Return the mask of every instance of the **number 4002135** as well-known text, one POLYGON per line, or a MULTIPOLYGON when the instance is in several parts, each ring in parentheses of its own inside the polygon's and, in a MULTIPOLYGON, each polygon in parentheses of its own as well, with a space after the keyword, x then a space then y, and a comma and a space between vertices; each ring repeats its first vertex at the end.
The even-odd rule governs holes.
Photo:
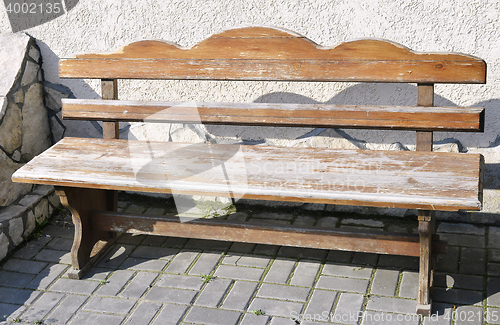
POLYGON ((53 14, 51 13, 57 14, 65 11, 64 10, 62 3, 57 1, 52 3, 50 2, 41 3, 13 2, 6 4, 6 9, 7 13, 12 14, 10 13, 19 14, 53 14))

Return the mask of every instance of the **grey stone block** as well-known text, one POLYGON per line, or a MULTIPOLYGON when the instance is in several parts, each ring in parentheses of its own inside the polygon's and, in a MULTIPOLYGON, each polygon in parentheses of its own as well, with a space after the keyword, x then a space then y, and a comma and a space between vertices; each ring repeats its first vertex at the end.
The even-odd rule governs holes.
POLYGON ((60 237, 67 238, 72 240, 74 237, 74 227, 72 226, 69 227, 67 226, 64 227, 56 225, 46 225, 48 226, 44 227, 43 231, 46 236, 55 237, 60 237))
MULTIPOLYGON (((487 240, 488 238, 488 246, 489 248, 493 248, 500 249, 500 227, 494 227, 490 226, 489 228, 488 235, 487 240)), ((1 220, 1 213, 0 215, 0 222, 1 220)))
POLYGON ((371 288, 370 293, 378 295, 389 296, 395 296, 396 290, 399 280, 399 271, 395 270, 383 269, 380 268, 376 270, 374 278, 372 284, 371 288))
POLYGON ((257 244, 254 250, 254 254, 260 255, 275 256, 280 248, 280 246, 273 245, 257 244))
POLYGON ((61 278, 56 281, 49 289, 51 291, 70 293, 77 294, 89 295, 93 293, 95 289, 99 286, 99 283, 95 281, 81 280, 76 280, 61 278))
POLYGON ((108 313, 117 314, 121 314, 125 315, 129 313, 134 305, 137 304, 135 300, 124 299, 104 297, 91 297, 89 301, 85 305, 81 310, 90 311, 108 313))
POLYGON ((469 275, 459 274, 451 274, 437 273, 437 271, 434 275, 434 285, 436 286, 448 288, 453 288, 468 289, 473 290, 482 291, 484 286, 484 277, 482 276, 469 275))
POLYGON ((30 259, 40 252, 47 243, 52 240, 52 238, 46 237, 40 237, 40 238, 33 240, 32 240, 25 245, 25 246, 18 250, 13 254, 13 257, 23 259, 30 259))
POLYGON ((369 281, 364 279, 344 278, 328 276, 321 276, 318 281, 316 285, 317 288, 322 289, 334 290, 350 292, 362 293, 366 293, 368 286, 369 281))
POLYGON ((261 310, 265 315, 270 316, 292 317, 294 315, 299 315, 303 307, 303 303, 287 301, 283 301, 270 299, 256 298, 252 300, 252 301, 248 309, 249 311, 257 310, 261 310))
POLYGON ((257 244, 247 243, 234 242, 231 246, 229 250, 230 252, 247 253, 251 253, 254 249, 256 245, 257 244))
POLYGON ((493 277, 489 277, 487 281, 487 305, 489 306, 500 307, 500 278, 493 277))
POLYGON ((293 215, 291 214, 281 213, 264 212, 262 213, 253 214, 252 216, 253 218, 257 218, 277 220, 291 220, 293 219, 293 215))
POLYGON ((483 315, 484 313, 483 308, 479 307, 469 306, 458 306, 455 312, 456 318, 455 325, 480 325, 484 324, 483 319, 483 315))
POLYGON ((8 325, 12 324, 12 320, 19 318, 19 317, 24 311, 27 307, 23 306, 10 304, 0 303, 0 324, 4 325, 8 325), (8 320, 8 322, 1 322, 4 320, 8 320))
POLYGON ((401 284, 400 285, 399 292, 399 296, 405 298, 409 298, 416 299, 418 294, 418 286, 419 276, 418 272, 414 272, 404 271, 402 274, 401 284))
POLYGON ((138 258, 128 257, 119 268, 124 269, 128 269, 142 271, 157 271, 155 272, 161 271, 164 269, 168 262, 167 260, 154 260, 150 259, 138 258))
POLYGON ((184 316, 188 308, 187 306, 166 303, 162 310, 152 325, 175 325, 179 324, 180 319, 184 316))
POLYGON ((229 265, 220 265, 217 269, 214 275, 218 277, 228 278, 240 280, 259 281, 264 273, 264 269, 256 268, 245 267, 241 267, 229 265))
POLYGON ((79 295, 67 295, 50 314, 44 322, 51 324, 66 324, 75 314, 86 301, 87 301, 88 297, 79 295))
POLYGON ((160 259, 171 260, 177 254, 179 250, 177 249, 159 247, 139 246, 131 253, 130 257, 137 257, 151 259, 160 259))
POLYGON ((457 223, 441 222, 437 230, 438 233, 447 233, 468 234, 473 235, 484 236, 485 234, 485 227, 480 227, 470 224, 461 223, 457 223))
POLYGON ((316 225, 316 226, 320 227, 329 228, 335 228, 337 224, 339 219, 334 217, 323 217, 319 219, 316 225))
POLYGON ((418 270, 419 262, 418 257, 405 256, 385 255, 380 255, 378 265, 379 267, 396 268, 418 270))
POLYGON ((32 323, 37 321, 41 321, 59 302, 64 296, 64 294, 51 292, 44 293, 34 304, 33 303, 30 307, 22 316, 22 321, 32 323))
POLYGON ((224 241, 210 240, 196 239, 189 239, 184 248, 187 249, 205 250, 220 251, 225 251, 229 249, 229 248, 232 244, 232 242, 224 241))
POLYGON ((162 307, 161 303, 145 302, 141 302, 137 308, 133 312, 127 320, 125 324, 133 325, 138 324, 149 324, 150 322, 162 307))
POLYGON ((285 300, 304 302, 306 302, 310 292, 309 288, 289 286, 290 285, 280 285, 274 284, 264 283, 260 288, 257 293, 257 297, 266 298, 285 300))
POLYGON ((252 255, 245 255, 234 253, 228 253, 222 261, 222 264, 226 264, 238 266, 246 266, 253 267, 266 268, 268 265, 271 259, 267 257, 252 255))
POLYGON ((490 276, 500 276, 500 264, 498 263, 488 263, 487 266, 487 275, 490 276))
POLYGON ((269 322, 269 317, 264 315, 256 315, 252 313, 248 313, 244 315, 240 325, 265 325, 269 322))
POLYGON ((230 291, 222 305, 223 309, 237 310, 242 311, 246 310, 247 305, 254 294, 257 287, 257 283, 255 282, 240 281, 236 281, 230 291))
POLYGON ((56 279, 60 277, 69 266, 60 264, 51 264, 38 274, 34 279, 30 281, 26 287, 31 289, 35 289, 42 290, 48 288, 56 279))
POLYGON ((454 273, 458 273, 459 255, 459 247, 448 246, 448 254, 441 254, 437 256, 437 262, 436 260, 435 270, 441 272, 454 273))
POLYGON ((484 274, 486 271, 486 254, 485 250, 481 249, 469 248, 462 248, 461 251, 460 261, 459 268, 459 273, 474 274, 484 274))
POLYGON ((355 264, 365 265, 374 266, 378 263, 379 256, 378 254, 366 253, 354 252, 353 254, 352 263, 355 264))
POLYGON ((134 276, 135 272, 128 270, 116 270, 96 292, 97 295, 108 296, 116 296, 124 287, 130 280, 134 276))
POLYGON ((452 325, 452 319, 453 305, 433 302, 431 312, 431 316, 425 317, 424 316, 423 325, 452 325))
POLYGON ((347 251, 346 251, 333 250, 329 251, 326 259, 329 261, 345 263, 350 263, 352 260, 353 256, 353 252, 347 251))
POLYGON ((71 325, 79 325, 100 324, 113 325, 117 325, 121 324, 125 317, 125 316, 96 313, 86 312, 78 312, 71 322, 71 325))
POLYGON ((30 194, 29 195, 25 195, 19 202, 19 204, 23 206, 27 209, 31 209, 42 199, 42 195, 38 195, 30 194))
POLYGON ((191 304, 193 299, 197 293, 197 291, 168 288, 158 287, 154 286, 146 295, 144 299, 150 301, 165 302, 169 303, 186 304, 191 304))
POLYGON ((20 217, 26 210, 26 208, 20 205, 15 205, 13 204, 6 207, 0 209, 0 223, 2 223, 11 220, 9 219, 20 217))
POLYGON ((97 265, 101 267, 116 268, 122 264, 126 260, 133 250, 134 246, 130 245, 122 244, 117 244, 112 247, 99 262, 97 265))
POLYGON ((316 259, 320 260, 325 259, 328 251, 324 250, 308 248, 294 247, 286 246, 282 246, 278 252, 278 256, 285 257, 301 258, 312 259, 316 259))
POLYGON ((175 237, 167 237, 166 241, 164 242, 163 247, 180 248, 184 247, 186 243, 187 243, 189 239, 185 238, 175 237))
POLYGON ((187 314, 184 320, 185 322, 200 323, 211 325, 233 325, 237 324, 240 318, 241 313, 234 311, 207 308, 197 307, 193 307, 187 314))
POLYGON ((154 280, 157 278, 158 274, 155 272, 139 272, 131 281, 119 295, 121 297, 132 299, 139 299, 151 286, 154 280))
POLYGON ((380 228, 384 226, 383 222, 381 221, 370 219, 355 219, 349 218, 347 219, 343 219, 341 223, 343 225, 359 225, 371 227, 376 227, 380 228))
POLYGON ((339 276, 344 277, 358 278, 365 279, 370 279, 373 271, 373 269, 369 267, 346 265, 338 264, 326 263, 322 271, 322 274, 329 275, 339 276))
POLYGON ((16 259, 10 258, 12 259, 7 260, 3 267, 4 270, 9 271, 19 272, 33 274, 37 274, 43 270, 48 264, 43 262, 16 259))
POLYGON ((37 291, 14 288, 0 287, 0 303, 18 304, 21 305, 26 304, 24 305, 29 305, 42 293, 37 291))
POLYGON ((189 275, 200 275, 209 274, 213 271, 215 267, 219 262, 222 256, 219 252, 203 252, 189 271, 189 275))
POLYGON ((290 275, 295 266, 296 260, 289 260, 278 258, 280 259, 275 259, 264 279, 265 282, 278 283, 283 283, 283 284, 287 282, 290 275))
POLYGON ((196 259, 200 252, 194 251, 189 251, 191 250, 185 251, 183 250, 178 253, 174 258, 165 271, 165 272, 172 273, 186 273, 189 268, 194 261, 196 259))
POLYGON ((363 314, 361 325, 386 325, 390 324, 399 325, 418 325, 420 321, 419 315, 413 314, 409 314, 403 315, 405 314, 384 313, 373 311, 368 311, 363 314))
POLYGON ((232 282, 232 280, 228 279, 221 279, 215 278, 210 281, 200 293, 200 295, 195 299, 194 305, 206 307, 210 307, 214 308, 218 307, 218 306, 232 282))
POLYGON ((294 272, 289 285, 300 286, 305 286, 312 287, 316 280, 319 270, 321 266, 321 263, 317 261, 313 261, 302 260, 298 264, 294 272))
POLYGON ((312 217, 306 216, 297 216, 295 220, 293 221, 293 225, 298 226, 312 226, 316 223, 316 219, 312 217))
POLYGON ((314 319, 324 321, 328 321, 334 304, 337 297, 338 293, 334 291, 318 290, 314 290, 310 300, 309 301, 306 309, 303 315, 307 315, 314 319))
POLYGON ((72 247, 73 241, 73 240, 66 238, 59 238, 57 237, 48 243, 47 248, 51 249, 56 250, 70 251, 72 247))
POLYGON ((462 234, 440 233, 440 239, 448 241, 448 245, 453 246, 458 246, 476 248, 485 248, 485 237, 481 236, 462 234))
POLYGON ((35 276, 31 274, 20 273, 3 271, 0 270, 0 286, 19 288, 25 287, 35 276))
POLYGON ((164 244, 167 239, 167 237, 163 236, 156 236, 152 235, 150 236, 146 236, 146 237, 141 243, 142 246, 149 246, 156 247, 160 247, 164 244))
POLYGON ((339 301, 337 305, 333 314, 333 318, 331 321, 340 323, 349 324, 357 324, 359 320, 357 316, 358 316, 363 307, 364 299, 363 295, 359 294, 347 293, 341 293, 339 301))
POLYGON ((204 281, 201 277, 197 276, 193 276, 172 274, 163 274, 160 278, 155 285, 162 287, 170 287, 179 289, 183 289, 200 290, 204 283, 204 281))
POLYGON ((294 320, 289 318, 273 317, 271 320, 270 325, 295 325, 297 324, 294 320))
POLYGON ((433 301, 450 303, 457 304, 477 305, 482 303, 482 298, 483 296, 481 291, 477 291, 457 289, 447 289, 443 288, 435 287, 433 291, 433 301))
POLYGON ((368 300, 366 308, 369 310, 394 313, 411 314, 415 313, 416 309, 416 300, 411 300, 403 299, 388 297, 379 297, 373 296, 368 300))

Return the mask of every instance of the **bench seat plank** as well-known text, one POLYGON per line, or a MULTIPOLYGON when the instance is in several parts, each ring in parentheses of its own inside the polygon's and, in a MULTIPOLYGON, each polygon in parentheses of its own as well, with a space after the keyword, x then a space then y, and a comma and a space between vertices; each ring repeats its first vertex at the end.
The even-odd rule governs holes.
POLYGON ((482 156, 478 154, 458 154, 454 153, 323 149, 313 148, 294 148, 238 145, 196 144, 72 138, 65 138, 18 170, 13 176, 14 181, 62 186, 183 194, 221 196, 239 198, 384 207, 397 207, 449 211, 456 211, 460 209, 479 210, 482 202, 480 178, 483 162, 482 156))
POLYGON ((194 102, 161 102, 110 100, 68 99, 63 99, 63 117, 67 119, 113 121, 133 121, 216 124, 283 126, 322 127, 355 128, 403 129, 435 131, 469 131, 482 132, 484 128, 484 108, 470 107, 379 106, 316 104, 251 103, 216 103, 194 102))

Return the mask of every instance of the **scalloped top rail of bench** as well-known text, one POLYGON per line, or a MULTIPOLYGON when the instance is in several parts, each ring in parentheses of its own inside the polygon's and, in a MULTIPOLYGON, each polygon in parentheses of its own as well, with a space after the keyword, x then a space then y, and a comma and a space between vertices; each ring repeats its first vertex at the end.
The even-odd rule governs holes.
POLYGON ((484 132, 485 108, 469 107, 434 107, 434 83, 481 84, 486 82, 486 63, 479 58, 459 53, 420 53, 386 40, 369 39, 346 42, 331 48, 321 47, 303 36, 284 30, 262 27, 249 27, 229 30, 212 36, 190 48, 183 48, 168 42, 148 40, 132 43, 112 53, 79 55, 59 60, 60 78, 101 78, 102 99, 63 99, 63 117, 67 119, 103 121, 103 139, 64 139, 17 171, 12 178, 17 182, 55 185, 64 205, 71 209, 75 223, 75 239, 71 254, 73 267, 68 276, 78 279, 114 241, 116 232, 125 232, 262 243, 305 247, 420 256, 417 313, 429 314, 431 309, 432 255, 446 252, 446 244, 434 234, 434 211, 481 210, 484 158, 478 154, 432 152, 433 131, 484 132), (131 215, 116 212, 117 190, 139 191, 363 206, 418 209, 419 235, 380 234, 300 227, 265 227, 212 220, 181 223, 173 216, 166 218, 131 215), (290 103, 227 103, 118 100, 118 79, 219 80, 227 81, 344 82, 417 83, 416 106, 304 104, 290 103), (152 122, 297 127, 348 128, 409 130, 416 131, 416 151, 381 151, 185 143, 181 144, 119 139, 118 122, 152 122))

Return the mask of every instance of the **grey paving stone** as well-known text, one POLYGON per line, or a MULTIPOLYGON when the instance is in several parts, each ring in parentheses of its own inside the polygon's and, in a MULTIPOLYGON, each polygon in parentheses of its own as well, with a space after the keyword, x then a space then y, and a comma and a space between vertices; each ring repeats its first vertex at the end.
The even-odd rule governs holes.
POLYGON ((166 247, 177 248, 181 248, 185 246, 189 239, 188 238, 172 237, 167 237, 167 238, 163 245, 161 246, 166 247))
POLYGON ((126 269, 142 271, 162 271, 168 263, 168 260, 145 259, 144 258, 128 257, 123 263, 120 267, 122 269, 126 269))
POLYGON ((293 216, 292 214, 282 213, 262 212, 264 213, 257 213, 252 215, 253 218, 274 219, 283 220, 290 220, 294 217, 293 216))
POLYGON ((186 273, 190 266, 197 257, 198 256, 200 252, 196 251, 180 251, 174 258, 165 271, 165 272, 172 273, 186 273))
POLYGON ((479 227, 471 224, 461 223, 454 223, 442 222, 437 229, 438 234, 439 233, 447 233, 468 234, 473 235, 484 236, 486 228, 484 227, 479 227))
POLYGON ((27 307, 25 306, 16 305, 10 304, 0 303, 0 321, 2 325, 8 325, 12 324, 12 322, 4 323, 1 321, 8 320, 6 321, 11 321, 18 318, 27 307))
POLYGON ((47 288, 51 284, 66 271, 69 267, 68 265, 58 264, 51 264, 42 271, 32 280, 27 284, 26 288, 34 289, 38 289, 42 290, 47 288))
POLYGON ((379 257, 379 255, 377 254, 366 253, 354 252, 353 254, 352 263, 355 264, 373 266, 377 265, 379 257))
POLYGON ((136 300, 122 299, 118 298, 100 297, 91 297, 89 301, 85 305, 81 310, 117 314, 121 314, 125 315, 129 313, 132 308, 136 303, 136 300))
POLYGON ((439 272, 454 273, 458 273, 459 257, 459 247, 448 246, 448 254, 439 254, 436 261, 435 270, 439 272))
POLYGON ((500 276, 500 263, 488 263, 487 266, 487 275, 490 276, 500 276))
POLYGON ((208 240, 200 239, 189 239, 184 248, 185 249, 197 249, 210 250, 225 251, 229 249, 232 244, 232 242, 224 241, 208 240))
POLYGON ((21 288, 26 286, 35 276, 31 274, 13 272, 3 271, 0 270, 0 286, 12 287, 21 288))
POLYGON ((358 266, 327 263, 326 263, 322 271, 322 274, 329 275, 339 276, 344 277, 359 278, 366 279, 370 279, 372 274, 373 269, 369 267, 358 266))
POLYGON ((280 248, 280 246, 272 245, 257 244, 254 250, 254 254, 260 255, 275 256, 278 252, 280 248))
POLYGON ((252 313, 248 313, 244 315, 240 325, 265 325, 269 322, 269 317, 265 315, 256 315, 252 313))
POLYGON ((219 252, 203 252, 200 256, 196 261, 193 266, 188 273, 191 275, 201 275, 208 274, 212 273, 215 267, 219 262, 222 256, 219 252))
POLYGON ((321 321, 328 321, 334 304, 338 293, 334 291, 318 290, 314 290, 314 291, 303 314, 309 316, 304 319, 311 319, 321 321))
MULTIPOLYGON (((104 280, 110 275, 112 271, 108 268, 97 267, 93 267, 83 275, 81 279, 99 281, 104 280)), ((67 273, 63 276, 67 277, 67 273)))
POLYGON ((162 310, 152 325, 177 325, 180 319, 184 316, 186 312, 189 307, 181 305, 171 304, 165 304, 162 310))
POLYGON ((171 288, 157 287, 154 286, 146 295, 144 298, 145 300, 152 301, 172 303, 185 304, 191 304, 192 300, 197 293, 197 291, 171 288))
POLYGON ((270 316, 293 317, 293 315, 299 315, 303 307, 303 303, 276 300, 260 298, 256 298, 252 300, 252 301, 248 309, 249 311, 257 310, 261 310, 265 315, 270 316))
POLYGON ((234 311, 207 308, 199 307, 192 307, 187 314, 184 320, 186 322, 190 322, 199 324, 216 325, 232 325, 237 324, 240 318, 241 313, 234 311))
POLYGON ((484 274, 486 271, 486 254, 485 250, 481 249, 469 248, 462 248, 461 253, 459 267, 459 273, 472 274, 484 274))
POLYGON ((56 237, 51 241, 47 244, 47 248, 54 249, 52 250, 57 250, 70 251, 72 247, 73 241, 72 239, 66 238, 58 238, 56 237))
POLYGON ((183 289, 200 290, 204 283, 204 281, 201 277, 197 276, 180 275, 172 274, 163 274, 157 282, 156 282, 155 286, 166 287, 170 287, 179 289, 183 289))
POLYGON ((96 292, 97 295, 108 296, 116 296, 124 287, 130 280, 134 276, 135 272, 128 270, 116 270, 96 292))
POLYGON ((487 280, 487 305, 490 306, 500 307, 500 278, 493 277, 489 277, 487 280))
POLYGON ((403 271, 402 276, 401 282, 400 286, 399 291, 399 296, 405 298, 409 298, 416 299, 418 294, 418 288, 419 276, 418 272, 403 271))
POLYGON ((346 263, 350 263, 352 260, 353 256, 353 252, 347 251, 330 250, 328 253, 326 260, 336 262, 346 263))
POLYGON ((119 295, 121 297, 135 299, 139 299, 151 286, 153 282, 157 277, 159 273, 153 272, 139 272, 131 281, 119 295))
POLYGON ((433 302, 432 306, 431 315, 424 317, 423 321, 423 325, 452 325, 452 319, 453 305, 433 302))
POLYGON ((310 292, 310 288, 289 286, 290 285, 283 285, 264 283, 260 288, 257 293, 257 297, 266 298, 295 301, 306 302, 310 292))
POLYGON ((347 324, 358 324, 358 316, 363 307, 364 299, 363 295, 359 294, 347 293, 341 293, 338 303, 333 314, 333 316, 330 320, 334 322, 342 323, 347 324))
POLYGON ((453 246, 457 246, 475 248, 485 248, 485 237, 481 236, 461 234, 457 234, 441 233, 440 235, 440 239, 448 241, 448 245, 453 246))
POLYGON ((305 286, 312 287, 316 280, 321 264, 319 261, 315 261, 302 260, 298 264, 294 272, 289 285, 298 286, 305 286))
POLYGON ((199 296, 195 299, 194 305, 206 307, 210 307, 214 308, 218 307, 218 306, 232 282, 232 280, 228 279, 223 279, 215 278, 209 282, 201 292, 199 296))
POLYGON ((43 231, 44 235, 47 235, 51 237, 58 237, 67 238, 72 240, 74 236, 74 227, 72 226, 66 226, 64 227, 56 225, 49 225, 45 227, 44 226, 43 231))
POLYGON ((0 303, 18 304, 21 305, 25 304, 26 305, 30 305, 33 301, 35 299, 39 296, 41 292, 30 290, 15 288, 0 287, 0 303))
POLYGON ((140 214, 145 212, 146 208, 143 206, 138 205, 134 204, 130 204, 126 209, 125 212, 130 213, 140 214))
POLYGON ((254 249, 256 245, 257 244, 248 243, 244 243, 234 242, 231 246, 229 250, 231 252, 247 253, 251 253, 254 249))
POLYGON ((405 256, 387 255, 380 255, 378 265, 379 267, 394 268, 409 269, 414 270, 418 270, 419 262, 418 257, 405 256))
POLYGON ((368 286, 369 281, 364 279, 344 278, 328 276, 321 276, 318 281, 316 285, 317 288, 321 289, 336 290, 341 291, 362 293, 366 293, 368 286))
POLYGON ((165 242, 167 239, 167 237, 163 236, 159 236, 149 235, 151 236, 146 236, 146 238, 141 242, 141 246, 161 247, 165 242))
POLYGON ((290 275, 295 266, 296 260, 290 260, 279 258, 275 259, 264 279, 264 282, 279 283, 283 284, 287 282, 290 275))
POLYGON ((170 260, 178 253, 178 249, 158 247, 142 246, 138 246, 130 255, 130 257, 135 257, 151 259, 161 259, 170 260))
POLYGON ((41 272, 49 263, 35 261, 25 260, 20 259, 10 258, 5 263, 2 268, 7 271, 21 272, 22 273, 37 274, 41 272))
POLYGON ((75 314, 78 310, 87 300, 89 296, 73 295, 67 295, 60 303, 50 314, 44 322, 50 324, 66 324, 75 314))
POLYGON ((278 252, 278 256, 285 257, 301 258, 312 259, 316 259, 320 260, 325 259, 328 252, 327 250, 314 249, 310 248, 293 247, 287 246, 282 246, 278 252))
POLYGON ((255 267, 266 268, 271 260, 269 257, 260 256, 256 255, 245 255, 234 253, 228 253, 222 261, 222 264, 234 265, 239 266, 244 266, 255 267))
POLYGON ((383 297, 371 296, 368 301, 366 308, 369 310, 379 311, 393 313, 411 314, 415 313, 416 307, 416 301, 412 300, 396 298, 388 297, 383 297))
POLYGON ((97 265, 101 267, 116 268, 122 264, 128 257, 136 246, 124 244, 115 244, 106 254, 97 265))
POLYGON ((37 261, 52 262, 52 263, 65 264, 71 264, 71 260, 70 253, 66 251, 53 250, 49 249, 43 249, 34 257, 37 261))
POLYGON ((489 229, 487 238, 488 240, 488 247, 491 248, 495 248, 500 249, 500 227, 494 227, 490 226, 489 229))
POLYGON ((264 269, 257 268, 243 267, 228 265, 220 265, 214 274, 217 277, 229 278, 239 280, 259 281, 264 273, 264 269))
POLYGON ((74 280, 70 279, 60 278, 49 288, 50 291, 63 292, 69 293, 78 294, 90 295, 99 285, 99 283, 95 281, 81 280, 74 280))
POLYGON ((40 298, 25 311, 22 316, 22 321, 32 323, 37 321, 41 321, 59 302, 64 296, 64 294, 58 293, 48 292, 43 294, 40 298))
POLYGON ((378 295, 389 296, 395 296, 396 290, 399 280, 399 271, 395 270, 385 269, 380 268, 376 270, 372 284, 370 293, 378 295))
POLYGON ((297 324, 294 320, 289 318, 273 317, 271 320, 270 325, 295 325, 297 324))
POLYGON ((500 262, 500 249, 488 249, 488 261, 491 262, 500 262))
POLYGON ((74 319, 69 323, 72 325, 81 325, 100 324, 113 325, 117 325, 121 324, 125 316, 113 315, 96 313, 86 312, 78 312, 74 319))
POLYGON ((500 309, 496 308, 487 308, 485 313, 483 315, 483 319, 489 324, 500 324, 500 309))
POLYGON ((133 312, 132 314, 127 320, 125 324, 135 325, 138 324, 149 324, 150 322, 155 316, 161 308, 163 306, 159 303, 147 302, 141 302, 138 306, 133 312))
POLYGON ((329 228, 335 228, 337 224, 338 220, 338 218, 332 217, 323 217, 319 219, 316 225, 316 226, 320 227, 329 228))
POLYGON ((468 289, 482 291, 484 286, 484 277, 482 276, 469 275, 459 274, 451 274, 437 273, 437 271, 434 275, 434 285, 436 286, 448 288, 453 288, 468 289))
POLYGON ((297 216, 295 220, 293 221, 293 225, 298 226, 312 226, 316 223, 316 219, 312 217, 306 216, 297 216))
POLYGON ((450 303, 457 304, 461 304, 474 305, 482 303, 482 292, 478 291, 467 290, 457 289, 447 289, 443 288, 435 287, 433 291, 433 301, 450 303))
POLYGON ((483 310, 481 307, 467 306, 458 306, 455 312, 456 318, 455 325, 483 325, 483 310))
POLYGON ((370 219, 357 219, 349 218, 347 219, 343 219, 341 222, 342 225, 359 225, 371 227, 376 227, 380 228, 384 226, 383 222, 381 221, 370 219))
POLYGON ((382 313, 374 311, 368 311, 362 315, 362 320, 361 325, 385 325, 389 324, 400 325, 418 325, 420 321, 420 317, 415 314, 405 314, 382 313))
POLYGON ((238 310, 242 311, 246 310, 246 308, 250 300, 253 296, 256 290, 258 283, 254 282, 240 281, 236 281, 230 291, 222 305, 222 309, 238 310))
POLYGON ((53 238, 45 237, 42 237, 35 239, 25 244, 26 245, 13 253, 13 257, 21 259, 30 259, 32 258, 42 250, 46 244, 50 242, 53 238))

